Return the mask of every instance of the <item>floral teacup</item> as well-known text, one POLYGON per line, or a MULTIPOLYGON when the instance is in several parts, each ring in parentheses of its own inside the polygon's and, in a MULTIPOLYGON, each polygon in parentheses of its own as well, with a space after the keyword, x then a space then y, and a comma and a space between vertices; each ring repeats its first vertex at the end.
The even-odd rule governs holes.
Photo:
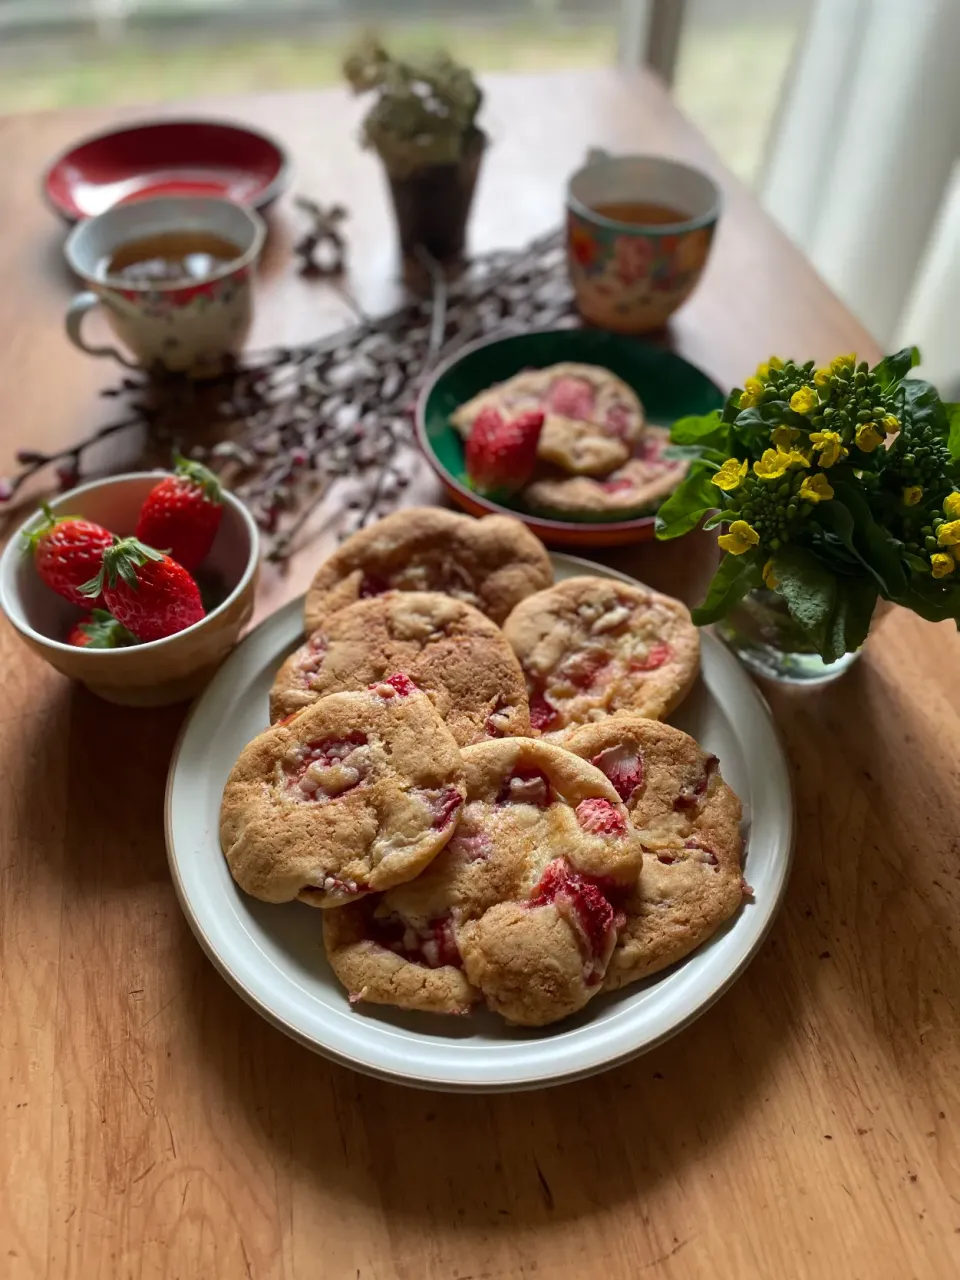
POLYGON ((569 269, 579 309, 586 320, 606 329, 628 332, 642 332, 660 328, 696 286, 706 262, 720 210, 720 192, 712 180, 696 169, 662 157, 614 157, 594 150, 585 165, 569 181, 567 193, 567 245, 569 269))
POLYGON ((201 378, 219 373, 226 357, 240 352, 252 321, 251 273, 262 249, 267 230, 258 214, 220 198, 158 197, 115 207, 76 226, 66 241, 65 254, 70 267, 90 287, 73 298, 66 314, 66 331, 72 342, 87 354, 111 357, 130 367, 161 368, 201 378), (236 249, 236 257, 211 259, 210 269, 198 278, 173 280, 135 279, 111 275, 106 265, 125 246, 172 233, 210 235, 236 249), (86 312, 101 304, 114 331, 134 357, 133 361, 112 345, 90 345, 80 334, 86 312))

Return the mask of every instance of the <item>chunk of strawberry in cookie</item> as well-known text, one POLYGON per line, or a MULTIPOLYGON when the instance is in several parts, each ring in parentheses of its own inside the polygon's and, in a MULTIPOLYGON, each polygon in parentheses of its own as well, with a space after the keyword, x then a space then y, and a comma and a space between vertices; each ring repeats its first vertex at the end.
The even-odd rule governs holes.
POLYGON ((603 798, 587 798, 578 804, 575 811, 578 822, 583 830, 592 834, 611 835, 620 835, 626 831, 626 820, 623 814, 609 801, 603 798))
POLYGON ((416 925, 395 914, 383 916, 371 915, 368 928, 368 935, 373 941, 409 961, 430 968, 437 968, 450 965, 461 969, 462 961, 457 943, 452 913, 448 912, 431 920, 425 925, 416 925))
POLYGON ((447 826, 456 816, 463 802, 463 798, 458 790, 452 787, 437 791, 420 791, 416 793, 425 801, 433 816, 432 825, 434 829, 441 830, 447 826))
POLYGON ((628 491, 635 487, 635 482, 626 476, 598 482, 600 489, 604 492, 610 494, 620 493, 628 491))
POLYGON ((691 837, 684 841, 684 848, 691 860, 700 862, 715 868, 718 867, 718 859, 716 854, 713 850, 696 838, 691 837))
POLYGON ((668 644, 661 642, 654 642, 645 654, 637 655, 630 660, 629 667, 631 671, 639 672, 656 670, 664 665, 671 658, 671 650, 668 644))
POLYGON ((603 672, 608 669, 611 661, 609 653, 603 648, 591 647, 576 652, 568 657, 557 670, 557 676, 570 682, 575 688, 585 691, 598 683, 603 672))
POLYGON ((627 804, 637 789, 643 787, 645 775, 645 767, 643 755, 637 743, 629 738, 606 749, 592 758, 591 763, 607 776, 623 801, 627 804))
POLYGON ((695 782, 682 785, 673 807, 678 810, 695 808, 708 789, 710 778, 717 772, 719 765, 718 757, 711 754, 705 758, 702 772, 695 782))
POLYGON ((607 410, 604 421, 606 426, 610 432, 620 438, 624 438, 631 424, 631 415, 628 407, 622 401, 614 401, 607 410))
POLYGON ((543 692, 537 692, 531 696, 529 703, 531 726, 540 733, 548 732, 551 728, 556 726, 559 716, 557 709, 549 702, 543 692))
POLYGON ((309 687, 311 677, 316 674, 322 665, 328 648, 327 638, 320 632, 316 632, 309 639, 297 664, 299 682, 305 687, 309 687))
POLYGON ((369 686, 370 691, 385 699, 389 699, 395 696, 406 697, 417 691, 418 687, 409 677, 402 673, 397 673, 369 686))
POLYGON ((363 574, 358 591, 359 598, 364 599, 371 598, 383 594, 390 589, 390 582, 385 578, 369 572, 363 574))
POLYGON ((584 981, 593 986, 602 979, 617 939, 617 932, 623 921, 623 916, 617 912, 598 884, 574 871, 566 859, 561 857, 549 863, 527 905, 532 908, 554 904, 573 927, 578 937, 584 958, 584 981))
POLYGON ((576 420, 590 421, 596 405, 596 392, 591 383, 582 378, 565 376, 556 380, 549 389, 546 402, 550 411, 559 415, 576 420))
POLYGON ((541 769, 518 767, 504 780, 497 798, 497 804, 516 803, 528 803, 544 809, 551 803, 551 786, 546 774, 541 769))

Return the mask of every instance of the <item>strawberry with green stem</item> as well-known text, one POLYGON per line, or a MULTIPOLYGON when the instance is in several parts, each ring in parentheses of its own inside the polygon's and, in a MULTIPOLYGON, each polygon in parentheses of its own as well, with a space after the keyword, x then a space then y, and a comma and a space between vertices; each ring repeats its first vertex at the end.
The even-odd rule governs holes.
POLYGON ((66 638, 66 643, 75 647, 106 649, 130 646, 137 643, 137 638, 106 611, 101 609, 93 609, 72 626, 66 638))
MULTIPOLYGON (((32 553, 36 570, 42 581, 56 593, 73 603, 90 608, 91 600, 82 588, 100 571, 104 552, 113 543, 113 535, 100 525, 79 517, 55 515, 47 503, 41 507, 45 519, 38 528, 24 535, 25 550, 32 553)), ((98 597, 93 603, 98 606, 103 603, 98 597)))
POLYGON ((146 545, 163 549, 176 561, 192 572, 205 560, 210 551, 222 517, 222 490, 218 477, 201 464, 176 454, 174 474, 164 477, 149 493, 142 506, 135 532, 136 538, 146 545))
POLYGON ((84 585, 83 593, 90 598, 102 596, 111 614, 139 640, 145 642, 164 638, 195 624, 206 615, 197 585, 190 573, 171 557, 144 544, 134 537, 116 540, 103 554, 103 561, 97 577, 84 585))

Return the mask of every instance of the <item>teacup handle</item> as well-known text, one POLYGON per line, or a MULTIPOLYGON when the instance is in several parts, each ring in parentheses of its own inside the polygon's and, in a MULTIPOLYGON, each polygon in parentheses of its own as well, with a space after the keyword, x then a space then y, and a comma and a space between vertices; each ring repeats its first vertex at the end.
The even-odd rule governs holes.
POLYGON ((69 304, 65 318, 65 324, 67 335, 76 347, 88 355, 113 358, 128 368, 139 369, 138 365, 129 359, 116 347, 109 345, 90 345, 83 339, 81 330, 84 317, 95 306, 99 304, 100 300, 97 294, 91 291, 84 291, 74 296, 69 304))

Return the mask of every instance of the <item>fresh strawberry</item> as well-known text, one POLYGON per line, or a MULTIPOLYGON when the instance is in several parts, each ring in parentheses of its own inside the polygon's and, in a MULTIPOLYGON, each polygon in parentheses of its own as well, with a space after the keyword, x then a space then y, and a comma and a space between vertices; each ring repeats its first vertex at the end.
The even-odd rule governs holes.
POLYGON ((143 544, 133 537, 116 540, 104 553, 99 575, 84 586, 84 594, 92 598, 102 596, 114 617, 142 642, 156 640, 180 631, 201 620, 205 614, 197 584, 186 569, 171 557, 143 544))
POLYGON ((465 450, 466 470, 470 485, 477 493, 495 500, 502 500, 517 492, 532 476, 536 462, 537 446, 544 419, 541 411, 527 411, 508 421, 494 407, 487 407, 478 415, 472 426, 465 450))
MULTIPOLYGON (((45 521, 39 528, 25 536, 25 549, 32 551, 37 572, 45 584, 58 594, 75 604, 90 608, 91 600, 81 589, 100 571, 104 551, 113 543, 113 535, 101 525, 73 516, 55 516, 47 504, 42 504, 45 521)), ((93 604, 100 606, 103 602, 98 598, 93 604)))
POLYGON ((103 649, 122 647, 137 643, 136 637, 107 612, 101 609, 94 609, 78 621, 70 630, 66 638, 66 643, 73 646, 103 649))
POLYGON ((135 532, 136 538, 147 545, 161 549, 190 571, 196 570, 209 553, 222 517, 222 489, 216 476, 202 464, 177 456, 175 474, 164 478, 149 493, 142 506, 135 532))

